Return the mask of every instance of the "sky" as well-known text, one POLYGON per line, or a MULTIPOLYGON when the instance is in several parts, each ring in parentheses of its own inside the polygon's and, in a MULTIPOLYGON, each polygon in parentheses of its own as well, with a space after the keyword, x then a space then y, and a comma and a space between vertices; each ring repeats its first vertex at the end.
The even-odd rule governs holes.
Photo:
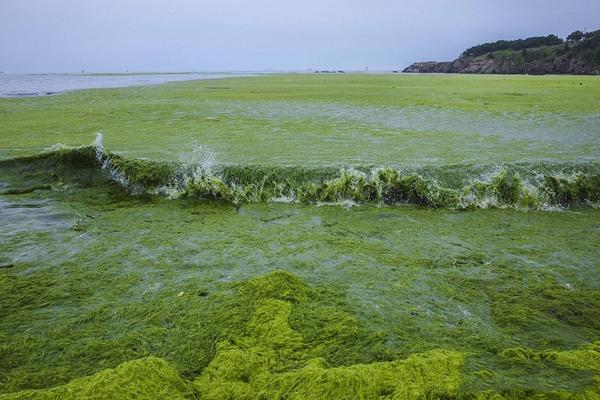
POLYGON ((175 71, 303 71, 308 69, 381 70, 401 69, 415 61, 448 60, 456 58, 465 48, 484 42, 554 33, 563 37, 575 30, 600 30, 600 0, 361 0, 211 0, 0 0, 0 71, 19 73, 74 72, 175 71))

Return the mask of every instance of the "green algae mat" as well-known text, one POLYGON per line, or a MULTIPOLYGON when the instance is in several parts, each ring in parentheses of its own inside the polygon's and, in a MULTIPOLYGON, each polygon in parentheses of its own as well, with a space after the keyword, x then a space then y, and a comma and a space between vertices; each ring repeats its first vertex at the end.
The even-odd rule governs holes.
POLYGON ((600 80, 590 77, 347 75, 283 75, 173 83, 158 86, 82 91, 40 98, 0 99, 0 399, 535 399, 600 399, 600 80))

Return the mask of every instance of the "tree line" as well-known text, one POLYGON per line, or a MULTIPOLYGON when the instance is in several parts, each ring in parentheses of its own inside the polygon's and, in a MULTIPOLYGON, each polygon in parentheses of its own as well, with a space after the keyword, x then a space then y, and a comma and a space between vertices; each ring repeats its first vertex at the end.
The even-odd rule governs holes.
MULTIPOLYGON (((504 50, 510 50, 517 51, 537 47, 559 45, 566 42, 555 34, 544 36, 538 36, 515 40, 501 40, 494 42, 486 43, 474 46, 464 51, 461 56, 464 57, 475 57, 494 52, 504 50)), ((585 33, 580 31, 576 31, 567 36, 567 43, 573 43, 575 47, 579 47, 587 49, 596 48, 600 39, 600 30, 585 33)))

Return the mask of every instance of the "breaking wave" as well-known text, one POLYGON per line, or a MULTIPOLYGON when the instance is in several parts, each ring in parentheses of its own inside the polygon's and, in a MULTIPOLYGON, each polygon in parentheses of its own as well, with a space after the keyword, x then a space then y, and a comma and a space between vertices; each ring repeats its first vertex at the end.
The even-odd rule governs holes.
POLYGON ((30 173, 38 168, 44 171, 48 170, 66 180, 85 175, 100 176, 101 180, 117 184, 134 195, 145 194, 177 198, 214 199, 233 203, 258 202, 284 202, 314 204, 358 205, 362 204, 385 205, 410 204, 435 208, 467 209, 508 208, 527 210, 551 210, 575 207, 597 207, 600 202, 600 163, 561 163, 549 162, 482 165, 451 165, 413 168, 370 166, 340 168, 332 167, 271 167, 256 165, 219 165, 211 151, 201 146, 196 146, 192 152, 178 162, 165 162, 124 158, 105 149, 102 142, 102 135, 98 134, 92 145, 73 148, 57 145, 37 155, 1 161, 0 168, 26 168, 30 173))

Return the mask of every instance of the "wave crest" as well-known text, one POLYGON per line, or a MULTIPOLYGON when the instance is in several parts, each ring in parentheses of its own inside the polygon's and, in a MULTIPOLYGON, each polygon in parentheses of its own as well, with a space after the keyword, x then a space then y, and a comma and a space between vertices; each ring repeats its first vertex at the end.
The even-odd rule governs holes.
POLYGON ((57 146, 34 156, 1 161, 0 168, 27 166, 29 171, 37 165, 45 169, 49 168, 68 179, 70 175, 81 175, 81 171, 102 176, 105 181, 116 183, 134 195, 147 194, 176 198, 214 199, 233 203, 254 202, 289 202, 313 204, 354 204, 393 205, 410 204, 435 208, 467 209, 506 208, 529 210, 550 210, 592 206, 597 207, 600 202, 600 163, 561 163, 547 162, 492 165, 452 165, 415 168, 385 167, 314 168, 302 167, 269 167, 254 165, 219 165, 213 153, 198 145, 179 162, 164 162, 125 158, 104 149, 102 134, 98 134, 92 145, 73 148, 57 146))

